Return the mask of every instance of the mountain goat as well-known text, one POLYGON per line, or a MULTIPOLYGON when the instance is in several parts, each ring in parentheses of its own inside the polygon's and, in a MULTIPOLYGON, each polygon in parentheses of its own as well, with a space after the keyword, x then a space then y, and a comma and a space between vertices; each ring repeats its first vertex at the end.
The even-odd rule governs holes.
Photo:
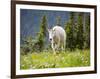
POLYGON ((51 43, 51 47, 52 47, 54 53, 56 52, 54 51, 60 49, 65 50, 66 40, 66 33, 64 29, 60 26, 54 26, 52 29, 48 29, 49 35, 49 39, 51 43))

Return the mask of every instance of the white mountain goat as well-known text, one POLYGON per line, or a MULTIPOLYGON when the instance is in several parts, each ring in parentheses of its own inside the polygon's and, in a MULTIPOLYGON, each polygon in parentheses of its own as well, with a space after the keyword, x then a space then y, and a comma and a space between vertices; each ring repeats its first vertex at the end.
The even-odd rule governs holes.
POLYGON ((56 52, 54 51, 60 49, 65 50, 66 40, 66 33, 64 29, 60 26, 54 26, 52 29, 48 29, 49 35, 49 39, 51 43, 51 47, 52 47, 54 53, 56 52))

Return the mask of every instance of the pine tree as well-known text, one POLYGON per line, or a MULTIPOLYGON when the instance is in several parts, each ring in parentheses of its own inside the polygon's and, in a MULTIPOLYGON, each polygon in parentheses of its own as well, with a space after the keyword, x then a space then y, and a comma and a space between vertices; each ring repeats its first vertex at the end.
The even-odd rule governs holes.
POLYGON ((46 35, 47 30, 46 32, 47 29, 46 27, 47 25, 47 20, 45 14, 42 18, 40 26, 40 32, 43 33, 44 38, 46 35))
POLYGON ((66 47, 70 49, 71 50, 75 49, 74 48, 74 43, 73 30, 74 26, 73 28, 74 22, 74 13, 72 12, 71 11, 69 20, 65 25, 65 29, 67 37, 66 38, 66 47))
POLYGON ((83 49, 84 43, 83 28, 83 22, 82 17, 82 13, 80 13, 78 14, 77 27, 77 48, 82 49, 83 49))
POLYGON ((90 48, 90 16, 88 15, 86 15, 85 23, 85 27, 84 38, 85 39, 84 42, 84 48, 90 48))
POLYGON ((36 44, 38 49, 41 51, 43 50, 46 37, 46 35, 47 29, 46 31, 47 21, 45 14, 42 18, 40 26, 40 30, 37 36, 37 40, 36 44))

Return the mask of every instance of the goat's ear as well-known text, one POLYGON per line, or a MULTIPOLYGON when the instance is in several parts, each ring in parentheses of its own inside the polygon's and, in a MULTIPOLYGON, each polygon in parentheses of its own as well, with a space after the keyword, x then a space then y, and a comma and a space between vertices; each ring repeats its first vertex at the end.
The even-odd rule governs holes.
POLYGON ((51 30, 47 28, 48 33, 49 31, 51 30))
POLYGON ((47 29, 47 32, 51 31, 50 30, 49 23, 46 29, 47 29))

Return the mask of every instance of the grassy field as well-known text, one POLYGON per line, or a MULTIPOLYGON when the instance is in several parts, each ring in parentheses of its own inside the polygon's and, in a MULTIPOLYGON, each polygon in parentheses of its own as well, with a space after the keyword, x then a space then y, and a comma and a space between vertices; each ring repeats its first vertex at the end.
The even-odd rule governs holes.
POLYGON ((80 50, 75 50, 77 51, 72 51, 60 52, 56 54, 51 53, 53 52, 47 51, 46 51, 38 53, 32 52, 34 53, 29 53, 26 55, 21 55, 20 62, 21 60, 20 64, 20 68, 23 69, 35 69, 50 68, 56 68, 71 67, 76 67, 89 66, 90 64, 90 51, 88 50, 82 50, 84 51, 80 50))

